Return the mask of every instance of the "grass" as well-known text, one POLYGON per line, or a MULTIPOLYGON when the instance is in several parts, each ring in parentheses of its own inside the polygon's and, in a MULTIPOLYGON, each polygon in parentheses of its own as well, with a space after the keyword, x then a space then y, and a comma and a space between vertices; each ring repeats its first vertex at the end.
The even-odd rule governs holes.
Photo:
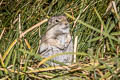
MULTIPOLYGON (((120 2, 119 0, 112 0, 114 1, 108 0, 33 0, 1 0, 0 3, 0 78, 4 80, 8 79, 9 80, 24 80, 28 79, 49 80, 49 79, 54 80, 84 80, 119 80, 120 76, 120 20, 120 12, 119 8, 120 2), (56 15, 60 15, 61 14, 65 14, 67 17, 70 24, 71 30, 71 34, 73 37, 73 42, 75 42, 76 48, 76 58, 75 63, 69 66, 65 66, 67 65, 61 63, 64 66, 51 67, 46 63, 45 62, 56 56, 57 56, 65 54, 72 54, 70 53, 61 53, 44 59, 38 54, 37 53, 39 46, 40 40, 42 35, 45 33, 48 19, 52 16, 56 15), (47 66, 46 68, 38 67, 43 64, 47 66), (74 39, 76 38, 77 40, 74 39)), ((56 61, 56 63, 60 63, 59 62, 56 61)))

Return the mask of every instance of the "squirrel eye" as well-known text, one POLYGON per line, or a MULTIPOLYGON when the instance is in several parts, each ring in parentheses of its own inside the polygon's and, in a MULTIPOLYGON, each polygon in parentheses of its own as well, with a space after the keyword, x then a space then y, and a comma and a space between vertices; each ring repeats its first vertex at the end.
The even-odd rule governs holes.
POLYGON ((58 22, 60 21, 56 19, 56 22, 58 22))

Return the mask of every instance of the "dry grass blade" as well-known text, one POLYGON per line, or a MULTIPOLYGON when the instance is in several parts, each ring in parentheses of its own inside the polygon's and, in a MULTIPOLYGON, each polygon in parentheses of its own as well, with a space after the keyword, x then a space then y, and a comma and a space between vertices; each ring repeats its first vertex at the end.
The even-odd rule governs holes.
POLYGON ((15 39, 11 44, 4 54, 3 57, 3 62, 7 56, 12 48, 13 48, 17 41, 17 39, 15 39))
POLYGON ((5 27, 2 31, 2 33, 0 35, 0 41, 5 31, 5 27))
POLYGON ((74 58, 73 56, 74 61, 72 62, 76 63, 76 56, 77 48, 77 44, 78 36, 75 37, 74 48, 74 58))
POLYGON ((25 34, 29 32, 35 28, 39 27, 40 25, 48 21, 48 19, 44 19, 44 20, 31 27, 25 31, 21 34, 20 33, 20 38, 22 38, 25 34))

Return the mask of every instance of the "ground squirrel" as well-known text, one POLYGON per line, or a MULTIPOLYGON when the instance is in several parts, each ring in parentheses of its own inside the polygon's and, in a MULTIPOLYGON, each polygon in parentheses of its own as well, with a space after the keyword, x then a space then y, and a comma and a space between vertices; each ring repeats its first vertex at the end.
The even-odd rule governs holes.
MULTIPOLYGON (((70 26, 68 22, 66 17, 64 16, 53 16, 55 17, 51 17, 48 22, 47 30, 45 34, 42 38, 39 51, 40 55, 45 58, 49 56, 56 55, 54 54, 68 52, 73 52, 73 46, 72 39, 70 33, 70 26)), ((69 65, 71 64, 72 60, 72 54, 68 54, 70 55, 61 55, 56 57, 51 60, 53 60, 64 63, 64 64, 69 65)), ((52 66, 55 66, 60 65, 53 62, 49 61, 48 64, 52 66)))

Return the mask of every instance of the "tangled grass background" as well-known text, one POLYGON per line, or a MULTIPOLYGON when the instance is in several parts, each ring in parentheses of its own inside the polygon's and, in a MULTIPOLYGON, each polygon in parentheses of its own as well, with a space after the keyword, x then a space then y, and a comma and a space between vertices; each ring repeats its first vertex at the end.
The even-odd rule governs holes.
POLYGON ((30 79, 63 80, 119 80, 120 76, 120 1, 118 0, 1 0, 0 3, 0 78, 6 80, 6 79, 11 80, 23 80, 30 79), (74 53, 76 56, 75 61, 72 66, 67 66, 63 64, 63 66, 51 67, 48 66, 45 62, 50 59, 56 56, 62 55, 67 53, 61 53, 45 59, 42 59, 40 55, 37 52, 39 46, 39 42, 41 38, 41 36, 45 33, 47 24, 47 21, 51 16, 58 15, 62 14, 66 15, 70 23, 71 29, 71 35, 73 36, 74 46, 74 53), (45 64, 49 67, 43 68, 37 66, 39 65, 43 65, 41 64, 45 64))

